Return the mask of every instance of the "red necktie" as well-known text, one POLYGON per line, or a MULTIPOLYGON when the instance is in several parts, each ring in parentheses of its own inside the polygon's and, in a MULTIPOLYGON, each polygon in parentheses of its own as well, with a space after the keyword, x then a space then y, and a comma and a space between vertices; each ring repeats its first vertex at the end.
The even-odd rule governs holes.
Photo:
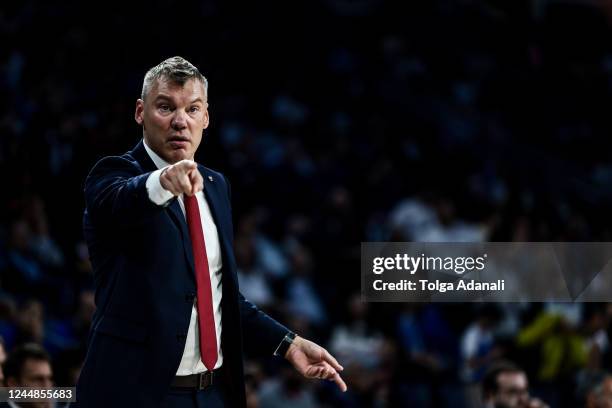
POLYGON ((198 203, 195 196, 189 196, 185 194, 184 198, 187 222, 191 239, 194 260, 197 288, 197 303, 199 330, 199 342, 202 361, 209 371, 213 370, 218 357, 217 352, 217 341, 213 311, 212 296, 209 268, 203 232, 198 203))

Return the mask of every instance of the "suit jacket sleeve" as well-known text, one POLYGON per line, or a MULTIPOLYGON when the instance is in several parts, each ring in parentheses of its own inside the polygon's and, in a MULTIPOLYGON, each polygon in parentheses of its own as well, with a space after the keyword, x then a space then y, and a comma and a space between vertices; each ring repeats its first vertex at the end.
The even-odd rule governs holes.
POLYGON ((148 217, 162 210, 164 206, 158 206, 149 199, 146 187, 146 181, 151 173, 143 171, 139 164, 124 157, 113 156, 104 158, 97 163, 91 171, 85 182, 85 196, 88 215, 95 224, 115 227, 120 226, 127 226, 143 222, 148 217))
POLYGON ((247 353, 256 356, 269 356, 273 354, 285 336, 290 330, 260 310, 253 304, 247 300, 240 293, 240 304, 243 327, 244 346, 247 353))

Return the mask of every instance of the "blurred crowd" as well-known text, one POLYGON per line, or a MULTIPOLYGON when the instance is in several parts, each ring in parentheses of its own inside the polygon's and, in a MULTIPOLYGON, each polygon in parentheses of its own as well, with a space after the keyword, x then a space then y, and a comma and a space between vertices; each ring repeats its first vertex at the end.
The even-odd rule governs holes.
MULTIPOLYGON (((56 386, 74 386, 82 362, 95 301, 91 267, 81 231, 84 178, 99 157, 124 153, 140 141, 141 131, 131 118, 145 71, 165 58, 179 54, 198 66, 208 79, 211 126, 205 133, 199 161, 226 174, 232 185, 235 246, 241 291, 246 297, 302 335, 326 346, 342 362, 349 391, 341 395, 331 383, 305 381, 282 360, 246 360, 248 398, 250 407, 479 407, 503 397, 506 381, 516 381, 515 401, 491 406, 533 406, 602 408, 612 406, 612 304, 509 303, 505 304, 367 304, 360 297, 360 243, 367 241, 612 241, 612 170, 608 139, 612 132, 612 4, 605 0, 575 1, 535 0, 522 2, 442 0, 400 6, 384 0, 328 0, 294 7, 303 18, 263 20, 267 11, 251 6, 247 17, 228 17, 229 6, 221 2, 185 2, 182 24, 167 26, 165 3, 154 2, 131 17, 109 8, 96 10, 97 18, 71 2, 23 1, 0 5, 0 132, 0 171, 4 189, 0 212, 0 331, 6 356, 37 343, 48 357, 56 386)), ((272 1, 270 7, 286 12, 286 4, 272 1)))

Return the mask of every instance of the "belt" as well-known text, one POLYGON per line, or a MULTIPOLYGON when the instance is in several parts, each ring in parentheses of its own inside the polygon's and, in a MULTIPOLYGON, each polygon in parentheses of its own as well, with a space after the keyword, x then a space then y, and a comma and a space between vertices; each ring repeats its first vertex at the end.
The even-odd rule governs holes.
POLYGON ((182 376, 175 376, 171 384, 171 387, 182 388, 188 388, 200 390, 205 389, 213 384, 215 378, 219 379, 221 374, 221 368, 212 371, 206 371, 199 373, 190 375, 182 376))

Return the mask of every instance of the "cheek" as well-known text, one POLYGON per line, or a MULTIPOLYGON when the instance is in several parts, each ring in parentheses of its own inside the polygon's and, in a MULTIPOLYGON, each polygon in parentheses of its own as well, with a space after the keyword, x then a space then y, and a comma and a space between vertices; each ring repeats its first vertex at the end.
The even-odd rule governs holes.
POLYGON ((193 138, 193 147, 196 151, 201 143, 201 139, 202 141, 201 135, 199 135, 193 138))
POLYGON ((201 140, 203 134, 204 128, 203 122, 201 121, 194 121, 190 129, 193 136, 198 139, 201 140))
POLYGON ((170 123, 170 119, 166 117, 160 115, 156 113, 154 113, 149 116, 149 120, 148 122, 150 126, 158 128, 165 128, 167 123, 170 123))

